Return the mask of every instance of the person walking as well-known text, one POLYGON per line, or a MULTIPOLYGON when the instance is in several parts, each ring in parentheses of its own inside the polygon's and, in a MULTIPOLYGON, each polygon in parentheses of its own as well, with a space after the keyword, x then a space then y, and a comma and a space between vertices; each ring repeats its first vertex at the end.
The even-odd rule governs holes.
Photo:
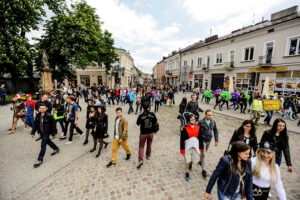
POLYGON ((136 124, 141 127, 140 128, 139 148, 139 154, 138 159, 139 165, 138 163, 137 169, 139 169, 141 168, 143 164, 144 150, 145 143, 147 142, 146 158, 149 160, 151 155, 151 147, 155 131, 155 124, 157 123, 157 119, 154 113, 149 111, 149 104, 148 102, 142 105, 144 112, 143 113, 139 115, 136 124))
POLYGON ((253 115, 252 120, 256 121, 254 122, 257 127, 258 125, 258 121, 260 120, 262 111, 263 109, 261 97, 260 95, 257 95, 254 100, 252 106, 253 115))
POLYGON ((288 167, 288 172, 292 172, 293 171, 290 154, 289 143, 289 139, 287 134, 287 130, 286 123, 283 119, 277 118, 274 122, 272 127, 270 130, 266 130, 263 134, 261 139, 260 144, 264 144, 266 141, 273 145, 275 149, 276 160, 276 164, 280 167, 282 160, 282 151, 283 153, 285 158, 286 164, 288 167))
POLYGON ((133 103, 136 99, 135 95, 131 88, 130 87, 128 94, 127 95, 129 98, 129 107, 128 114, 130 114, 130 112, 134 112, 134 110, 132 106, 133 106, 133 103))
POLYGON ((112 166, 115 166, 117 157, 118 150, 120 146, 121 145, 127 153, 126 160, 129 160, 131 156, 130 148, 129 147, 127 142, 128 138, 128 123, 127 119, 123 117, 122 112, 122 108, 118 107, 117 109, 116 107, 116 114, 117 116, 115 120, 114 131, 113 148, 112 157, 111 161, 105 166, 108 168, 112 166))
POLYGON ((200 160, 199 164, 201 165, 202 169, 202 175, 205 179, 208 175, 205 169, 205 155, 207 152, 210 145, 213 134, 212 132, 214 132, 215 146, 218 146, 218 131, 215 120, 212 119, 213 115, 212 110, 206 110, 205 113, 205 117, 201 120, 198 122, 198 126, 200 126, 201 136, 202 134, 204 150, 201 152, 200 156, 200 160))
POLYGON ((256 157, 251 158, 251 165, 253 177, 253 194, 254 200, 267 200, 269 196, 270 186, 273 185, 279 200, 285 200, 287 199, 285 191, 281 179, 279 166, 275 163, 275 155, 274 146, 267 142, 260 144, 259 148, 256 153, 256 157))
POLYGON ((198 106, 198 102, 196 100, 196 96, 197 95, 193 94, 191 96, 191 101, 189 101, 186 107, 186 112, 190 112, 194 114, 196 118, 196 121, 198 121, 200 116, 199 117, 199 112, 203 112, 203 110, 198 106))
POLYGON ((89 91, 88 88, 84 87, 83 91, 82 92, 86 103, 87 102, 88 102, 89 91))
POLYGON ((158 90, 155 95, 154 98, 155 104, 155 108, 154 112, 158 112, 160 101, 161 103, 161 99, 162 97, 159 90, 158 90))
POLYGON ((27 94, 26 97, 26 99, 27 97, 26 106, 25 123, 32 128, 34 123, 34 110, 36 102, 37 101, 32 100, 32 96, 31 94, 27 94))
POLYGON ((39 108, 39 112, 37 115, 35 119, 33 128, 31 132, 31 136, 34 140, 35 132, 38 131, 42 139, 41 142, 41 149, 39 154, 37 163, 35 163, 33 167, 36 168, 40 166, 43 162, 43 158, 46 152, 46 146, 48 145, 55 151, 50 155, 52 156, 60 152, 60 148, 56 146, 50 138, 49 136, 51 135, 51 138, 54 139, 57 132, 56 126, 56 122, 52 115, 48 112, 47 113, 47 108, 46 104, 40 104, 39 108))
POLYGON ((95 120, 94 119, 96 115, 96 111, 95 108, 92 104, 92 100, 88 100, 87 110, 86 117, 86 138, 83 144, 84 145, 88 144, 88 139, 90 130, 94 131, 93 130, 94 126, 94 122, 95 120))
MULTIPOLYGON (((268 111, 270 110, 266 111, 267 115, 265 119, 264 118, 264 123, 267 125, 271 126, 271 124, 270 123, 273 115, 273 111, 268 111)), ((271 92, 269 100, 273 100, 274 96, 273 92, 272 94, 271 92)))
POLYGON ((234 134, 233 134, 229 143, 227 151, 229 152, 230 148, 230 147, 233 143, 238 141, 242 141, 249 145, 250 147, 250 159, 252 155, 252 149, 253 151, 253 155, 255 155, 255 153, 258 147, 256 132, 255 126, 253 121, 251 120, 245 120, 239 128, 239 129, 234 131, 234 134))
POLYGON ((64 123, 64 107, 61 103, 59 98, 58 97, 55 101, 54 107, 53 107, 54 109, 53 116, 57 124, 58 121, 60 125, 62 130, 62 132, 63 134, 65 130, 64 123))
POLYGON ((185 180, 188 181, 190 180, 189 173, 190 169, 191 171, 193 162, 194 164, 199 162, 199 159, 200 151, 202 152, 204 147, 203 144, 203 138, 201 133, 200 132, 200 127, 196 124, 196 120, 194 114, 190 113, 189 114, 187 118, 188 123, 183 129, 180 136, 180 152, 183 156, 184 154, 185 162, 185 169, 186 171, 185 180))
POLYGON ((179 114, 178 118, 179 118, 181 123, 180 127, 180 131, 181 129, 185 125, 185 121, 184 116, 183 116, 186 109, 187 103, 187 98, 185 97, 183 97, 181 102, 179 106, 179 114))
POLYGON ((5 105, 6 103, 6 99, 7 91, 5 87, 5 84, 1 84, 0 89, 0 105, 5 105))
POLYGON ((67 115, 67 121, 69 121, 70 125, 70 133, 69 140, 64 144, 68 144, 67 145, 72 143, 72 141, 74 129, 75 128, 78 133, 79 133, 81 137, 83 136, 83 132, 82 131, 78 126, 78 106, 74 101, 74 96, 69 96, 68 95, 67 100, 69 104, 68 107, 69 105, 68 111, 69 111, 67 115))
POLYGON ((137 114, 139 109, 140 106, 140 113, 142 110, 142 106, 141 102, 142 96, 141 91, 138 91, 136 97, 136 110, 135 114, 137 114))
POLYGON ((14 107, 15 110, 14 111, 13 123, 12 128, 10 132, 10 134, 14 134, 14 132, 16 128, 18 120, 21 119, 23 122, 26 130, 28 126, 27 125, 25 122, 25 118, 26 108, 24 101, 17 96, 14 97, 18 99, 17 100, 14 107))
POLYGON ((99 150, 96 156, 96 158, 100 156, 103 145, 104 143, 104 148, 106 149, 109 143, 104 141, 105 140, 103 139, 108 137, 108 132, 107 134, 108 128, 108 115, 105 113, 106 109, 105 105, 103 104, 97 107, 97 113, 95 117, 94 118, 94 128, 92 133, 94 141, 94 145, 93 149, 90 150, 90 152, 94 152, 96 150, 97 142, 97 140, 100 144, 99 145, 99 150))
POLYGON ((249 157, 250 149, 249 145, 241 141, 238 141, 233 144, 231 149, 229 153, 221 158, 209 181, 207 185, 205 194, 204 195, 207 200, 211 197, 211 193, 216 180, 218 185, 217 191, 219 200, 225 200, 229 199, 234 200, 238 200, 242 199, 246 197, 247 200, 253 200, 253 192, 252 175, 250 167, 249 157))
MULTIPOLYGON (((174 102, 175 102, 174 99, 174 94, 171 88, 168 93, 169 105, 171 107, 173 103, 174 102)), ((175 104, 175 103, 174 103, 174 104, 175 104)))

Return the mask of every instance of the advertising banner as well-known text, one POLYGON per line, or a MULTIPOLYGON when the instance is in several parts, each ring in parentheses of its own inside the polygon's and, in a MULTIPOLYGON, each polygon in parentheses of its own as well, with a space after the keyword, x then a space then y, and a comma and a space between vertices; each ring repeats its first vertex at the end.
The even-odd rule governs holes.
POLYGON ((277 99, 278 100, 263 100, 263 110, 268 111, 276 111, 280 110, 281 105, 281 101, 277 99))

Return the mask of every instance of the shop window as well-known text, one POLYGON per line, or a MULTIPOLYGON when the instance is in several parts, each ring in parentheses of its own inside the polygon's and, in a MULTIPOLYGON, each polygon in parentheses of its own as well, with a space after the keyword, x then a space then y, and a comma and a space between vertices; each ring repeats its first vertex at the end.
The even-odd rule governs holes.
POLYGON ((246 76, 246 78, 251 79, 252 78, 252 74, 251 73, 247 73, 246 76))
POLYGON ((293 75, 292 78, 300 78, 300 71, 293 71, 293 75))
POLYGON ((239 79, 241 79, 245 78, 245 73, 237 73, 237 76, 235 76, 239 79))
POLYGON ((277 72, 276 78, 291 78, 291 71, 286 71, 288 72, 277 72))
POLYGON ((90 76, 88 75, 82 75, 81 77, 80 75, 81 83, 82 84, 85 86, 89 87, 90 85, 90 76))
POLYGON ((248 47, 244 49, 244 61, 252 61, 254 56, 254 47, 248 47))

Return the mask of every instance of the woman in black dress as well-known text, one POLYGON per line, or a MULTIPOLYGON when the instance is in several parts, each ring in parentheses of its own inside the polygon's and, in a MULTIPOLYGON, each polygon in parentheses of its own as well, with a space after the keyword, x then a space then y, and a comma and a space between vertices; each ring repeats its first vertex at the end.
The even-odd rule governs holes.
POLYGON ((97 108, 97 115, 95 119, 95 126, 92 133, 93 134, 94 144, 94 148, 90 151, 92 152, 96 150, 97 141, 97 139, 100 144, 98 153, 97 153, 96 157, 98 157, 100 156, 103 145, 103 144, 105 145, 104 148, 107 148, 107 146, 109 143, 104 141, 104 138, 107 138, 108 136, 107 132, 108 128, 108 117, 106 113, 105 112, 106 110, 105 105, 102 104, 102 105, 97 108))
POLYGON ((254 122, 251 120, 245 120, 242 124, 238 130, 235 130, 233 135, 230 141, 230 145, 231 145, 235 142, 239 141, 243 141, 244 142, 250 146, 250 158, 252 154, 252 152, 251 150, 253 150, 253 154, 254 156, 258 147, 257 141, 256 130, 254 126, 254 122))
POLYGON ((88 100, 88 103, 86 117, 86 138, 83 144, 84 145, 88 144, 88 138, 90 130, 92 130, 94 127, 94 120, 93 120, 96 115, 96 112, 95 107, 92 106, 92 100, 88 100))

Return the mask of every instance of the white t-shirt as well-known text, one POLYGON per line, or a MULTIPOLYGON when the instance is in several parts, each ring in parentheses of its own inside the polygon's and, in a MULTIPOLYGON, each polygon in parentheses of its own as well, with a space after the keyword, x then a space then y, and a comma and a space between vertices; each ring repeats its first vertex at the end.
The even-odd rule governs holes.
MULTIPOLYGON (((268 167, 263 163, 262 162, 261 173, 261 177, 258 179, 257 177, 253 176, 253 184, 263 188, 267 188, 270 187, 271 180, 270 179, 269 167, 268 167)), ((285 190, 282 183, 280 174, 280 170, 277 164, 276 163, 276 168, 278 176, 277 182, 275 184, 275 188, 274 186, 278 199, 281 200, 287 200, 285 190)), ((251 158, 251 166, 252 170, 253 170, 256 163, 256 157, 252 157, 254 158, 251 158)))
POLYGON ((116 124, 116 132, 115 139, 119 140, 119 133, 118 126, 120 121, 121 120, 117 119, 116 124))

